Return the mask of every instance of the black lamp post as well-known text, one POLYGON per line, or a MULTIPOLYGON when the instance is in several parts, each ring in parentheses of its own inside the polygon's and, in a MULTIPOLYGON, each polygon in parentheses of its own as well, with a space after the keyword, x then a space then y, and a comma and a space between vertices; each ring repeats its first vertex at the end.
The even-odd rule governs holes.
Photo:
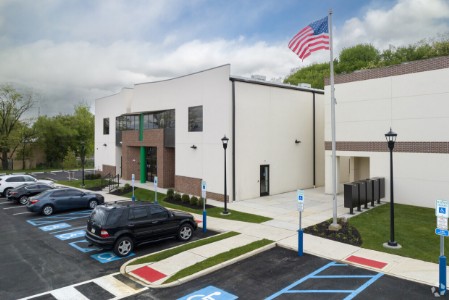
POLYGON ((227 187, 226 168, 226 151, 229 139, 225 135, 221 140, 223 145, 224 153, 224 209, 223 214, 227 214, 229 213, 227 210, 227 187))
POLYGON ((84 179, 85 175, 85 143, 83 140, 81 143, 81 149, 80 156, 82 167, 82 187, 86 186, 85 185, 84 179))
POLYGON ((390 131, 387 133, 385 135, 388 145, 388 147, 390 151, 390 239, 388 242, 388 246, 393 247, 397 247, 398 245, 394 237, 394 204, 393 181, 393 151, 395 143, 397 137, 397 133, 393 132, 391 128, 390 127, 390 131))

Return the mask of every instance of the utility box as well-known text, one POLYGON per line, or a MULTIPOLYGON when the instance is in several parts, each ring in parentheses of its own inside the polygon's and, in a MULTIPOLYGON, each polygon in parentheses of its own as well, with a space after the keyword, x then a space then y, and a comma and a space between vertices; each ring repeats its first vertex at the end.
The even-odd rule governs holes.
POLYGON ((350 214, 353 214, 353 208, 357 205, 359 210, 361 206, 358 206, 358 185, 354 183, 347 183, 345 184, 344 185, 344 207, 346 208, 350 208, 350 214))
POLYGON ((366 191, 366 199, 367 203, 370 202, 371 202, 371 207, 372 207, 376 206, 374 205, 373 188, 373 180, 371 179, 367 179, 365 180, 366 184, 366 187, 365 185, 366 191))
POLYGON ((361 207, 359 206, 363 205, 365 209, 368 209, 367 202, 367 191, 366 187, 367 185, 366 181, 363 180, 355 182, 358 186, 358 199, 359 203, 358 206, 361 207))
POLYGON ((379 182, 379 199, 378 203, 380 203, 380 199, 384 199, 385 197, 385 178, 383 177, 375 177, 374 180, 378 180, 379 182))

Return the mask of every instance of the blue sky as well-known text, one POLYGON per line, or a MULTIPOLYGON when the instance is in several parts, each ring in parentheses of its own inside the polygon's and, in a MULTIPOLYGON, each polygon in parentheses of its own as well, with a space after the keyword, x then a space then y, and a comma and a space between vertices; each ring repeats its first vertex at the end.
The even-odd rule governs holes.
POLYGON ((254 74, 266 75, 268 79, 282 79, 294 68, 328 60, 329 51, 315 52, 302 63, 287 47, 288 41, 299 30, 310 23, 327 15, 329 9, 333 8, 334 52, 336 57, 342 48, 349 47, 359 43, 370 43, 380 49, 414 43, 425 38, 429 39, 449 33, 449 0, 443 0, 277 0, 45 0, 31 1, 23 0, 0 0, 0 83, 8 82, 31 89, 36 96, 41 114, 71 113, 75 104, 82 102, 92 104, 96 98, 115 93, 123 87, 130 87, 134 84, 180 76, 230 62, 232 75, 247 76, 254 74))

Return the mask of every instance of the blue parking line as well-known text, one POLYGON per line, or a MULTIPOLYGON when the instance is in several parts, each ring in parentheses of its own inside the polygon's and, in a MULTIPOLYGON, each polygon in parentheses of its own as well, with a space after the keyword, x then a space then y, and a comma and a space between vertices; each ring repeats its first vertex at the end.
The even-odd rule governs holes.
POLYGON ((93 210, 86 210, 84 211, 79 211, 61 215, 56 215, 28 220, 26 221, 30 224, 34 226, 38 226, 52 224, 67 221, 85 218, 89 217, 92 211, 93 210))
POLYGON ((265 299, 267 300, 271 300, 283 294, 292 294, 299 293, 297 294, 314 293, 341 293, 350 294, 343 299, 350 300, 352 299, 377 280, 384 274, 378 273, 374 275, 316 275, 330 267, 343 267, 348 265, 334 262, 331 262, 326 265, 320 268, 283 289, 265 299), (349 279, 352 278, 369 278, 369 280, 365 283, 355 290, 298 290, 293 288, 301 283, 310 279, 339 279, 341 278, 349 279))

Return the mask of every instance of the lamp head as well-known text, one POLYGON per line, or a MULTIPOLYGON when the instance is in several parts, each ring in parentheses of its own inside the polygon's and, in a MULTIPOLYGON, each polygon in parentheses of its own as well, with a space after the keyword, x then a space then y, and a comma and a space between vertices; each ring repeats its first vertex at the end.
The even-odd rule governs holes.
POLYGON ((228 145, 229 138, 226 137, 226 135, 221 139, 222 141, 224 150, 225 149, 227 149, 227 145, 228 145))

